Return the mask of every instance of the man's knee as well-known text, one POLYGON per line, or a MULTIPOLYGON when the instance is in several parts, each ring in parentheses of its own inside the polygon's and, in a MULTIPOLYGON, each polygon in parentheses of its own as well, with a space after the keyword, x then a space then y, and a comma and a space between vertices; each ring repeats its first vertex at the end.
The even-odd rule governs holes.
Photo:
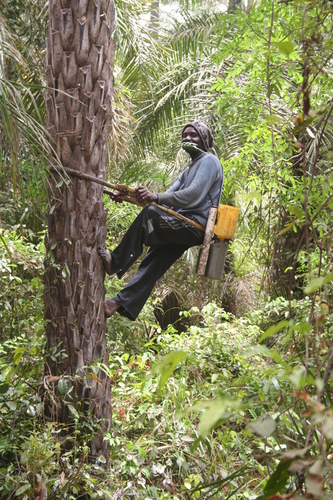
POLYGON ((155 213, 154 214, 159 212, 159 209, 158 209, 154 206, 150 204, 146 206, 143 209, 146 213, 151 214, 155 213))
POLYGON ((147 219, 152 219, 156 218, 160 216, 161 211, 155 207, 151 205, 147 205, 147 206, 143 208, 143 212, 147 219))

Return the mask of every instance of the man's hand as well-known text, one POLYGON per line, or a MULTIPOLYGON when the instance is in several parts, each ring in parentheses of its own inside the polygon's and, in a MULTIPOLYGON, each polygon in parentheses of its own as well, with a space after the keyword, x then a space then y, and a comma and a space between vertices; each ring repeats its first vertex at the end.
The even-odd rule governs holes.
POLYGON ((114 201, 118 203, 120 203, 124 201, 124 195, 121 191, 115 190, 110 198, 114 201))
POLYGON ((137 201, 141 204, 146 204, 150 203, 155 202, 158 200, 158 196, 155 194, 149 191, 146 187, 142 186, 139 186, 135 191, 135 197, 137 201))

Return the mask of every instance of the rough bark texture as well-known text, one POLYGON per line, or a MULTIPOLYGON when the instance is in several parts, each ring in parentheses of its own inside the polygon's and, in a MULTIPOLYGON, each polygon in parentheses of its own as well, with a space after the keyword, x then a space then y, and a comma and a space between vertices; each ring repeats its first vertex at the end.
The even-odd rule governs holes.
MULTIPOLYGON (((110 427, 112 413, 110 380, 102 373, 95 375, 87 367, 97 360, 107 363, 104 304, 104 273, 96 248, 104 243, 106 234, 106 213, 103 203, 103 187, 87 180, 71 178, 68 186, 61 182, 61 177, 50 173, 48 185, 50 208, 48 216, 48 233, 46 237, 45 286, 45 306, 47 345, 50 355, 45 369, 46 384, 54 393, 57 399, 50 399, 46 412, 51 419, 70 424, 72 416, 67 403, 75 407, 78 412, 89 413, 103 420, 102 430, 91 442, 92 455, 107 454, 107 442, 103 440, 103 432, 110 427)), ((103 179, 105 174, 105 161, 106 139, 111 118, 111 101, 113 90, 112 66, 114 55, 114 42, 111 37, 115 13, 113 0, 49 0, 49 23, 47 29, 47 50, 45 68, 48 89, 45 96, 47 112, 46 127, 51 137, 51 142, 62 165, 103 179)), ((56 164, 53 157, 51 163, 56 164)))
MULTIPOLYGON (((291 230, 275 238, 272 257, 268 277, 268 293, 274 299, 281 296, 287 298, 292 294, 294 299, 301 299, 304 295, 303 289, 305 285, 304 280, 304 275, 300 265, 293 269, 295 262, 295 255, 298 255, 298 251, 304 249, 305 245, 305 239, 302 245, 299 244, 302 233, 299 229, 295 232, 291 230)), ((290 221, 290 214, 286 211, 282 215, 278 225, 281 232, 290 221)))

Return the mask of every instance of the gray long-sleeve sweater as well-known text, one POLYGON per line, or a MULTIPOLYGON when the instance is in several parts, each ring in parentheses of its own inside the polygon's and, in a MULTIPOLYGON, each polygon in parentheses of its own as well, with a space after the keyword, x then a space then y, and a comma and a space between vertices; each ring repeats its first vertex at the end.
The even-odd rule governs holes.
POLYGON ((223 169, 219 159, 211 153, 205 153, 191 163, 180 175, 175 183, 164 193, 158 193, 158 203, 171 207, 183 215, 193 215, 199 223, 206 225, 207 219, 211 205, 217 206, 219 203, 224 180, 223 169))

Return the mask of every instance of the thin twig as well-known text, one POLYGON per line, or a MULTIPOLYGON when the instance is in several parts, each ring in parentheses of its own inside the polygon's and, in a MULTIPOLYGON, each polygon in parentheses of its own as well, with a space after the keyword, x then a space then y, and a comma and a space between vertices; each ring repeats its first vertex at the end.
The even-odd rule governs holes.
MULTIPOLYGON (((325 372, 323 379, 323 386, 321 391, 317 395, 316 402, 321 403, 324 394, 326 390, 327 385, 331 375, 333 366, 333 351, 332 349, 329 359, 325 372)), ((299 474, 297 486, 298 491, 301 488, 304 482, 305 472, 305 467, 303 467, 299 474)), ((306 443, 305 447, 311 446, 313 437, 315 430, 313 426, 308 432, 306 443)))

